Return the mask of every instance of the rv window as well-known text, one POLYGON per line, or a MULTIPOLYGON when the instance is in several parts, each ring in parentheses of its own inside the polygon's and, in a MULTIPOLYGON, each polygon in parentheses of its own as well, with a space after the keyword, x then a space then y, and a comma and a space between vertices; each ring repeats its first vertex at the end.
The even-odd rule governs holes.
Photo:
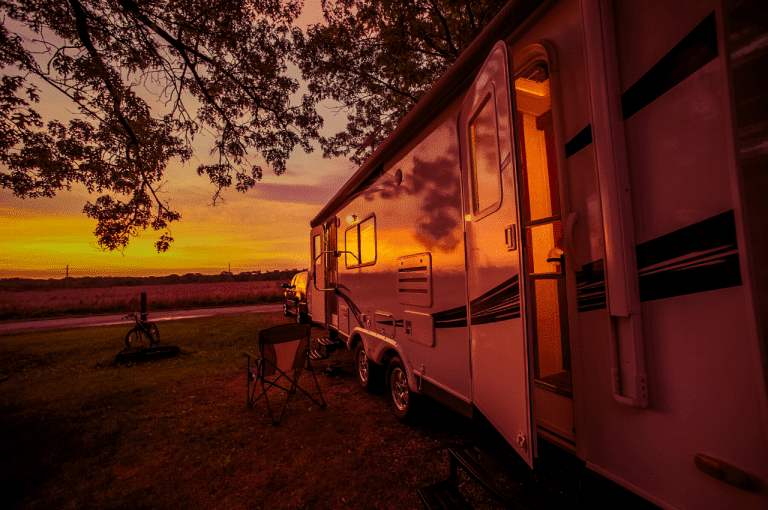
POLYGON ((531 222, 559 216, 560 212, 556 160, 554 152, 554 134, 547 65, 543 62, 536 62, 524 70, 515 80, 517 107, 517 123, 522 134, 520 138, 521 152, 521 169, 523 184, 523 213, 526 221, 531 222))
POLYGON ((313 238, 313 263, 315 268, 314 274, 317 274, 321 267, 323 262, 322 257, 319 257, 322 251, 321 236, 316 234, 313 238))
POLYGON ((473 194, 473 211, 475 215, 486 211, 500 203, 501 197, 500 165, 495 102, 492 88, 469 124, 470 160, 473 194))
POLYGON ((353 254, 345 253, 345 262, 347 267, 356 266, 359 264, 359 255, 358 232, 359 225, 355 225, 346 231, 345 236, 345 241, 346 245, 345 250, 353 254))
POLYGON ((376 264, 376 231, 375 216, 371 216, 346 230, 345 235, 345 250, 350 253, 345 254, 346 267, 358 267, 376 264))
POLYGON ((375 263, 376 255, 375 221, 374 216, 360 223, 360 264, 363 265, 375 263))

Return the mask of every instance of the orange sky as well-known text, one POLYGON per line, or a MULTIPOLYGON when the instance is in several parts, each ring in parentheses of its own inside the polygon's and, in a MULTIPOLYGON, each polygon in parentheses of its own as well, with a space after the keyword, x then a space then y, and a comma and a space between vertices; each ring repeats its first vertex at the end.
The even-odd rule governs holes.
MULTIPOLYGON (((225 205, 210 206, 213 189, 206 179, 195 174, 196 167, 208 158, 208 148, 203 146, 188 164, 172 163, 167 170, 164 198, 182 215, 182 220, 170 227, 175 240, 168 252, 158 255, 153 245, 159 234, 151 230, 131 242, 124 252, 101 252, 94 236, 95 221, 86 218, 81 209, 87 200, 96 200, 81 189, 61 193, 53 199, 20 200, 6 190, 0 190, 0 277, 62 278, 68 265, 70 276, 137 276, 193 273, 219 273, 230 266, 233 272, 257 270, 306 268, 309 260, 309 221, 357 169, 346 159, 323 160, 319 147, 309 156, 298 148, 288 163, 286 173, 278 177, 265 168, 264 179, 246 194, 229 191, 224 194, 225 205)), ((39 105, 52 117, 65 117, 68 106, 53 94, 45 92, 39 105)), ((321 16, 319 0, 307 0, 298 23, 309 24, 321 16)), ((343 114, 333 117, 331 110, 321 110, 328 134, 344 128, 346 119, 343 114)))

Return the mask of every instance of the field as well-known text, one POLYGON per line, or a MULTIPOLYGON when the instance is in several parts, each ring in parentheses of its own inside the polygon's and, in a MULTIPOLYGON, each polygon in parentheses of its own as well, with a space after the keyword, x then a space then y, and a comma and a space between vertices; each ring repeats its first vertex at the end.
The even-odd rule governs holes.
POLYGON ((216 306, 230 306, 256 304, 279 301, 284 294, 280 287, 281 281, 249 281, 245 282, 191 283, 168 285, 122 286, 115 287, 44 290, 13 292, 0 292, 0 320, 16 320, 67 315, 85 315, 103 313, 120 313, 140 310, 140 294, 146 291, 148 298, 148 311, 216 306))
MULTIPOLYGON (((245 405, 245 358, 241 357, 242 349, 254 350, 256 331, 287 319, 280 314, 251 315, 180 321, 160 325, 164 343, 182 348, 178 358, 117 365, 114 355, 120 350, 125 327, 105 327, 0 336, 0 371, 10 377, 0 384, 0 496, 0 507, 34 509, 63 508, 250 508, 421 509, 415 489, 448 476, 446 448, 464 442, 470 435, 467 421, 434 404, 428 418, 412 427, 396 421, 382 396, 363 393, 354 378, 351 352, 343 350, 314 365, 328 407, 322 410, 300 395, 289 406, 280 426, 272 426, 262 400, 252 409, 245 405), (331 365, 337 373, 330 377, 319 373, 331 365)), ((324 333, 318 328, 313 328, 313 339, 324 333)))

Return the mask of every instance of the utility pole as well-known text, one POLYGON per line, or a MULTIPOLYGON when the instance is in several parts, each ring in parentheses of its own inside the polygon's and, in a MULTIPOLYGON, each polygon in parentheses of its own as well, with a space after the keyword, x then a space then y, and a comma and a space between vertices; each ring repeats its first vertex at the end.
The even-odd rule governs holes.
POLYGON ((66 267, 65 279, 66 278, 68 278, 69 266, 68 264, 66 267))

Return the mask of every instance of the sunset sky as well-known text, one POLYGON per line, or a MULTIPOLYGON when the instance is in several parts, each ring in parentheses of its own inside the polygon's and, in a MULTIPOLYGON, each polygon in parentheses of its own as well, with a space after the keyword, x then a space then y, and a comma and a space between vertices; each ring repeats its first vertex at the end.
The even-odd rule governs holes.
MULTIPOLYGON (((196 155, 187 164, 173 163, 167 169, 163 196, 182 217, 181 221, 171 225, 171 234, 175 239, 168 252, 159 255, 153 246, 159 234, 151 230, 132 240, 123 253, 100 251, 93 233, 96 223, 81 212, 86 200, 94 201, 98 195, 88 196, 83 187, 60 192, 58 197, 20 200, 7 190, 0 189, 0 277, 62 278, 68 265, 70 276, 139 276, 194 273, 216 274, 229 268, 234 272, 258 270, 306 268, 309 260, 309 221, 357 169, 346 159, 323 160, 319 146, 309 155, 298 149, 294 152, 283 175, 277 176, 265 168, 263 180, 246 194, 230 190, 223 194, 225 204, 210 206, 214 189, 205 177, 198 177, 195 170, 200 163, 209 162, 210 140, 196 139, 196 155)), ((73 108, 54 93, 43 89, 39 110, 52 118, 66 118, 73 108)), ((319 111, 325 120, 324 132, 331 133, 343 129, 347 119, 343 113, 335 116, 328 108, 319 111)), ((299 23, 309 25, 321 19, 320 1, 306 0, 299 23)))

